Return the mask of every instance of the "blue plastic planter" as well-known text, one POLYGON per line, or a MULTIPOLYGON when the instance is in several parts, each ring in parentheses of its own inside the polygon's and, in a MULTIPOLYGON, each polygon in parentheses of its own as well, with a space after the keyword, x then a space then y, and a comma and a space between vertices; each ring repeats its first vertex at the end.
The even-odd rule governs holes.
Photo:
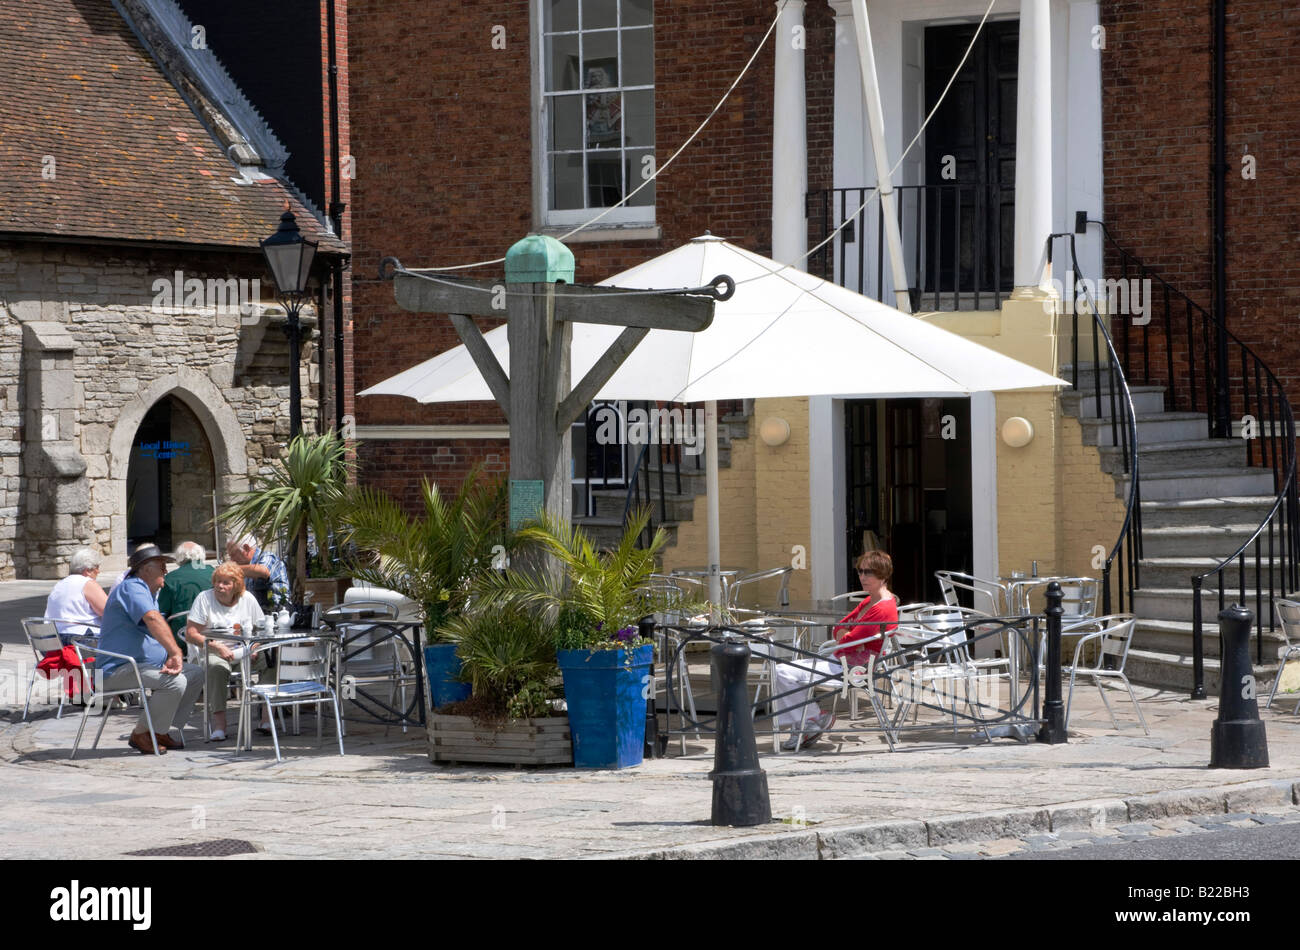
POLYGON ((465 700, 471 697, 471 684, 461 682, 457 678, 461 668, 461 660, 456 651, 456 643, 440 643, 424 647, 424 656, 432 708, 436 709, 448 704, 465 700))
POLYGON ((640 765, 643 759, 646 718, 645 689, 653 656, 653 645, 644 645, 631 650, 558 650, 557 660, 563 676, 574 755, 574 765, 579 768, 616 769, 640 765))

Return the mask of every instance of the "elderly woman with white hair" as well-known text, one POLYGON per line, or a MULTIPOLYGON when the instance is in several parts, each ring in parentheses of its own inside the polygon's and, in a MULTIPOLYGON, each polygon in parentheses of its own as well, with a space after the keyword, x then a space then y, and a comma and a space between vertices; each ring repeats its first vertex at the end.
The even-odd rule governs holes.
POLYGON ((66 636, 98 636, 103 613, 107 602, 107 594, 96 579, 100 570, 101 557, 93 548, 85 547, 74 552, 69 563, 69 575, 58 582, 49 594, 44 616, 55 621, 59 634, 66 636))
POLYGON ((186 613, 190 610, 195 599, 201 592, 211 589, 214 567, 206 563, 206 550, 194 541, 186 541, 177 546, 174 556, 179 566, 167 574, 162 590, 158 596, 159 610, 168 622, 181 649, 185 650, 186 613))

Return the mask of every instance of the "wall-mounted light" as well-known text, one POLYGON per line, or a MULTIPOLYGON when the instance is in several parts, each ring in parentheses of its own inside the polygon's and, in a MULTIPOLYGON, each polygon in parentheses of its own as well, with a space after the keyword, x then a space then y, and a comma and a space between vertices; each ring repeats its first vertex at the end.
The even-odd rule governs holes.
POLYGON ((758 429, 759 437, 767 446, 776 447, 785 444, 789 439, 791 432, 790 427, 787 421, 778 417, 769 417, 761 422, 758 429))
POLYGON ((1008 418, 1003 424, 1001 430, 1001 436, 1004 443, 1013 448, 1020 448, 1026 446, 1034 437, 1034 425, 1028 420, 1019 416, 1008 418))

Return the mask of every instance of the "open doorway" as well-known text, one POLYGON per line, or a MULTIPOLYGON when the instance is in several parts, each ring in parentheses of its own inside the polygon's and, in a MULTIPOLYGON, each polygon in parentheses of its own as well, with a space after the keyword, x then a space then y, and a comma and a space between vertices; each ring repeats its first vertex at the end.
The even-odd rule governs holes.
POLYGON ((895 565, 892 588, 903 603, 918 601, 939 602, 941 598, 934 572, 945 569, 971 573, 973 558, 970 402, 967 398, 921 398, 917 399, 851 400, 845 403, 845 440, 847 504, 847 562, 842 575, 848 591, 859 589, 853 564, 872 545, 889 552, 895 565))
POLYGON ((158 544, 165 552, 184 540, 196 541, 211 551, 216 550, 212 525, 215 476, 211 447, 199 419, 184 403, 173 397, 165 397, 151 407, 139 426, 132 443, 127 475, 127 550, 146 543, 158 544))

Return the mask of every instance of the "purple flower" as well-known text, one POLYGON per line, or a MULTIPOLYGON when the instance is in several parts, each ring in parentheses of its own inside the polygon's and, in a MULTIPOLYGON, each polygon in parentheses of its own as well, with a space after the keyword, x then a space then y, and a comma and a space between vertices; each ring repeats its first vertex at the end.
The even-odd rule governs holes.
POLYGON ((624 642, 629 641, 636 636, 638 627, 632 626, 628 626, 617 631, 614 638, 624 642))

